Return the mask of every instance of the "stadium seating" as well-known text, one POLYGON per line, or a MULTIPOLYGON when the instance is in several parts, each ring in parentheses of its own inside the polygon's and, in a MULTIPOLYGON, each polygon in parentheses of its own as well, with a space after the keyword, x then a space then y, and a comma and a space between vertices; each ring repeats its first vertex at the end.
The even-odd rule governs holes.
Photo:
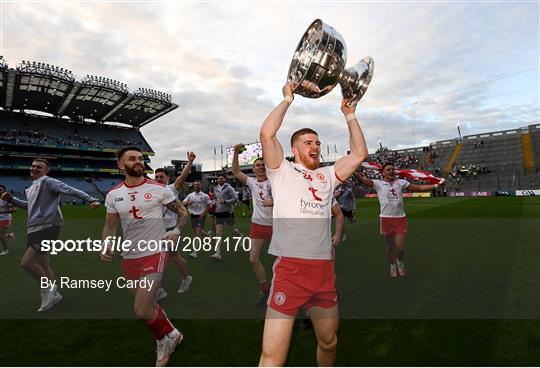
POLYGON ((432 143, 429 147, 408 149, 395 151, 380 148, 376 153, 369 156, 368 161, 381 163, 385 161, 395 161, 397 168, 424 169, 439 177, 445 177, 444 172, 448 166, 447 190, 454 191, 503 191, 540 188, 540 125, 531 125, 525 128, 466 136, 459 139, 445 140, 432 143), (532 148, 532 156, 535 166, 535 170, 526 170, 523 134, 528 134, 532 148), (409 156, 407 160, 402 159, 409 156))
POLYGON ((537 171, 540 171, 540 124, 538 125, 533 125, 529 126, 529 135, 530 133, 533 149, 534 154, 533 156, 537 171))
POLYGON ((67 121, 63 119, 41 118, 36 116, 15 114, 9 114, 3 113, 0 128, 0 141, 15 141, 21 144, 71 146, 89 149, 101 149, 108 148, 115 149, 127 145, 138 145, 144 151, 151 152, 151 148, 141 134, 137 129, 114 126, 102 124, 79 124, 67 121))

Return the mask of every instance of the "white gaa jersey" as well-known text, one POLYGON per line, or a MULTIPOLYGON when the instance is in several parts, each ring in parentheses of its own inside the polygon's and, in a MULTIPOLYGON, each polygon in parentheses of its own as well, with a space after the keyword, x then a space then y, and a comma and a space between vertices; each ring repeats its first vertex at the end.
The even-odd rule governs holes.
POLYGON ((409 185, 408 181, 401 179, 397 179, 391 182, 373 179, 373 187, 376 191, 380 205, 380 217, 388 217, 397 218, 406 216, 403 203, 403 194, 409 185))
POLYGON ((257 224, 269 226, 272 226, 273 207, 266 207, 262 204, 264 199, 272 199, 272 194, 270 182, 268 179, 259 182, 256 178, 248 177, 246 184, 249 188, 251 192, 252 201, 253 205, 253 211, 251 221, 257 224))
MULTIPOLYGON (((163 217, 165 224, 165 228, 168 229, 176 226, 178 217, 177 212, 172 211, 166 207, 164 207, 163 210, 163 217)), ((176 199, 177 198, 178 198, 179 191, 177 191, 173 183, 166 186, 174 195, 176 199)))
POLYGON ((198 215, 202 214, 211 203, 210 197, 204 192, 200 191, 201 192, 192 192, 188 194, 184 200, 184 204, 188 206, 188 212, 193 215, 198 215))
POLYGON ((339 181, 336 176, 333 166, 323 167, 312 171, 299 164, 293 163, 284 159, 281 163, 279 168, 274 170, 267 168, 267 175, 271 185, 274 203, 273 212, 273 230, 269 253, 278 256, 292 257, 306 259, 332 259, 331 230, 331 209, 333 197, 333 189, 339 181))
POLYGON ((127 251, 121 254, 126 259, 138 258, 155 254, 160 252, 157 246, 148 247, 147 242, 151 240, 159 242, 165 235, 165 224, 163 220, 163 207, 167 204, 176 201, 176 196, 165 186, 147 178, 142 184, 130 187, 124 181, 114 187, 108 192, 105 202, 106 209, 108 213, 117 213, 121 221, 123 232, 123 240, 131 240, 131 248, 127 251))

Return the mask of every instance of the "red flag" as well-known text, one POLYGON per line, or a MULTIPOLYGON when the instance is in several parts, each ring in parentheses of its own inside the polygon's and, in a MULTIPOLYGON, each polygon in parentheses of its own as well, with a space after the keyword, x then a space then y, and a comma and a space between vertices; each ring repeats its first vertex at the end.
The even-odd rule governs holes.
MULTIPOLYGON (((396 169, 395 171, 398 176, 416 180, 428 182, 431 184, 443 184, 446 180, 442 178, 438 178, 434 176, 430 173, 426 171, 417 170, 413 169, 396 169)), ((383 166, 374 162, 364 162, 360 165, 365 169, 367 169, 376 171, 380 171, 383 166)))
POLYGON ((360 165, 364 168, 367 169, 376 170, 380 170, 382 166, 381 165, 374 162, 364 162, 360 165))
POLYGON ((411 169, 403 169, 399 170, 396 170, 398 176, 412 179, 422 181, 428 182, 431 184, 444 184, 445 179, 441 178, 437 178, 427 171, 423 171, 411 169))

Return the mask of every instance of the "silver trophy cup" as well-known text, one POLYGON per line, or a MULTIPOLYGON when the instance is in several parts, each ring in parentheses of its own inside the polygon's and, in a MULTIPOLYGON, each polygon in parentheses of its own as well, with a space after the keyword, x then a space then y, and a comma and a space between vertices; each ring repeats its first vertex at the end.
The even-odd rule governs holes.
POLYGON ((288 75, 288 82, 294 83, 294 92, 308 98, 316 98, 326 95, 339 83, 342 89, 342 94, 351 106, 356 104, 366 92, 373 75, 374 67, 374 60, 370 57, 366 57, 352 67, 345 69, 347 58, 347 51, 345 42, 340 33, 317 18, 307 29, 297 47, 290 65, 288 75))

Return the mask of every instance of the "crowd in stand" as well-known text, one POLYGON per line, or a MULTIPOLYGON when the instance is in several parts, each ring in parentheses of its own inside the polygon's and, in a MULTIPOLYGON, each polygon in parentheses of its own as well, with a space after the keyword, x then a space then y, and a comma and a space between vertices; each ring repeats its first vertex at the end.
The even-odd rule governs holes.
POLYGON ((392 151, 385 147, 381 147, 373 154, 369 156, 369 160, 376 163, 381 164, 381 165, 388 162, 392 162, 395 168, 415 168, 417 169, 419 165, 419 161, 416 155, 404 154, 397 151, 392 151))
POLYGON ((101 140, 93 139, 83 135, 79 135, 75 130, 74 134, 65 137, 58 137, 35 130, 13 129, 2 129, 0 132, 0 139, 18 144, 49 144, 74 147, 99 148, 126 146, 131 145, 136 145, 143 146, 144 144, 141 140, 134 142, 130 140, 123 140, 118 138, 101 140))

